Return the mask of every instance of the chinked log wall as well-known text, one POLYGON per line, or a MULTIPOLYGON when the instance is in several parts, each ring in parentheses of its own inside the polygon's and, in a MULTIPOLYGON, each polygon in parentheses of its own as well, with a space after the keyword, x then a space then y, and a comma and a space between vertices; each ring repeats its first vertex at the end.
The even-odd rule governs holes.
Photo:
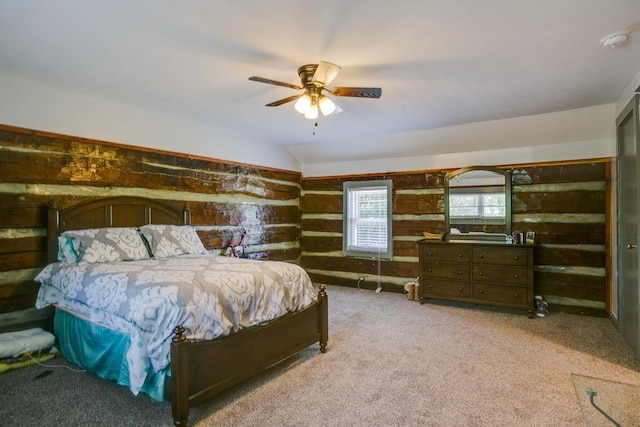
MULTIPOLYGON (((445 170, 387 175, 394 183, 393 211, 394 257, 391 261, 342 257, 342 181, 379 179, 385 176, 302 179, 303 193, 300 197, 300 174, 230 163, 0 125, 0 314, 0 329, 24 321, 22 313, 33 320, 32 306, 38 286, 31 280, 45 264, 46 206, 53 199, 61 209, 99 196, 138 195, 160 199, 178 208, 189 205, 194 223, 209 250, 224 249, 239 242, 242 230, 247 230, 246 251, 252 257, 295 261, 301 255, 299 237, 302 228, 302 263, 317 281, 355 287, 358 276, 365 275, 364 288, 376 288, 379 278, 386 290, 402 291, 402 285, 418 275, 417 241, 424 231, 443 232, 444 214, 443 185, 445 170)), ((610 162, 596 162, 513 167, 513 230, 536 232, 535 267, 535 290, 549 301, 554 309, 600 315, 606 310, 608 290, 608 202, 610 162)))
POLYGON ((245 230, 244 249, 248 257, 297 261, 300 255, 299 201, 300 191, 300 173, 274 170, 122 145, 0 125, 0 314, 0 328, 11 329, 11 325, 41 317, 32 309, 38 287, 32 280, 46 263, 46 210, 49 202, 54 201, 62 209, 93 198, 125 195, 151 197, 160 200, 180 210, 186 205, 191 209, 192 222, 208 249, 226 251, 229 246, 238 246, 245 230))
MULTIPOLYGON (((431 171, 423 173, 414 173, 336 178, 303 178, 301 199, 302 263, 316 281, 347 286, 357 286, 359 276, 365 276, 365 282, 359 283, 362 288, 374 289, 380 282, 385 290, 403 292, 402 285, 418 276, 418 250, 416 241, 422 238, 422 231, 437 233, 444 232, 444 176, 447 171, 431 171), (342 256, 342 185, 344 181, 393 179, 393 233, 394 255, 391 261, 346 257, 342 256)), ((514 231, 532 231, 536 233, 536 246, 534 252, 534 266, 535 293, 544 296, 554 310, 603 316, 608 308, 608 270, 609 223, 610 161, 604 160, 596 162, 508 167, 512 174, 512 218, 514 231)))

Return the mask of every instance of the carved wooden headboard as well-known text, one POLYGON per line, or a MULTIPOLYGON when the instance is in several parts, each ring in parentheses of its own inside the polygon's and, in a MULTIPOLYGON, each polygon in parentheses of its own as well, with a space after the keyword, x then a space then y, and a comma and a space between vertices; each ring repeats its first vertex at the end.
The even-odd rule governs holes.
POLYGON ((130 197, 124 196, 98 199, 76 205, 61 211, 56 207, 55 203, 50 203, 48 214, 47 239, 47 250, 48 262, 55 262, 57 258, 59 234, 67 230, 108 227, 129 227, 150 224, 191 225, 191 213, 187 205, 182 212, 155 200, 138 197, 130 197))

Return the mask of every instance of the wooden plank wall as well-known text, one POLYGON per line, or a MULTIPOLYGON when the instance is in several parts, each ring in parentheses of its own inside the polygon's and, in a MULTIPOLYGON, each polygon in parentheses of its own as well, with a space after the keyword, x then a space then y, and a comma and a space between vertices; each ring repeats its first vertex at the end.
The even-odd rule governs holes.
MULTIPOLYGON (((46 207, 50 201, 55 201, 60 209, 97 197, 132 195, 156 198, 179 209, 188 204, 192 213, 192 221, 207 248, 213 251, 226 251, 229 246, 238 245, 245 231, 244 250, 248 257, 298 261, 300 254, 300 229, 299 216, 300 176, 298 172, 275 170, 117 144, 0 125, 0 314, 0 324, 16 317, 15 311, 32 308, 38 286, 32 279, 46 263, 46 207)), ((28 312, 27 317, 36 315, 28 312)))
MULTIPOLYGON (((301 201, 302 253, 301 264, 308 270, 315 281, 347 286, 356 286, 361 275, 366 279, 358 285, 365 289, 374 289, 380 284, 385 291, 403 292, 403 284, 418 276, 418 254, 416 241, 422 238, 422 231, 437 233, 444 231, 444 176, 447 170, 416 173, 330 178, 303 178, 301 201), (342 256, 342 182, 369 179, 393 179, 393 229, 394 257, 389 261, 342 256)), ((605 160, 596 162, 534 165, 504 168, 512 171, 512 218, 514 231, 536 231, 535 266, 535 292, 550 302, 552 310, 604 316, 608 308, 608 231, 609 223, 607 206, 610 188, 610 161, 605 160)))

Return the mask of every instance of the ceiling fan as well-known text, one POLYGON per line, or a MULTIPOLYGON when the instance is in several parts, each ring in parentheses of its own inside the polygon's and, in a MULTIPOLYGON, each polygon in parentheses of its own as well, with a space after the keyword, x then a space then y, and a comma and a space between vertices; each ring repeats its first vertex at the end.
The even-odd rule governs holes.
POLYGON ((327 88, 341 70, 341 66, 321 60, 318 64, 307 64, 298 68, 298 73, 302 85, 296 85, 255 76, 249 77, 249 80, 300 90, 304 89, 304 93, 287 97, 265 105, 271 107, 281 105, 296 100, 295 109, 309 119, 317 119, 319 109, 324 116, 342 111, 325 93, 335 96, 341 96, 375 98, 379 98, 382 92, 381 88, 339 87, 327 88))

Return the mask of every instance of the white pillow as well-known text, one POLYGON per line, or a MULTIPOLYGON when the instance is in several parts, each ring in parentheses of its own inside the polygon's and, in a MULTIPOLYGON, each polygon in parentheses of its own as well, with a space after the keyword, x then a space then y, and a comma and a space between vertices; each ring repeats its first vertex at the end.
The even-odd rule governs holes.
POLYGON ((164 258, 186 254, 208 254, 208 252, 202 243, 195 229, 190 226, 160 225, 146 225, 139 228, 148 242, 154 258, 164 258))
POLYGON ((16 357, 24 353, 34 352, 39 350, 43 350, 54 345, 55 341, 55 337, 51 333, 47 332, 40 328, 27 329, 29 330, 4 333, 0 334, 0 358, 16 357))
POLYGON ((131 227, 113 227, 109 228, 103 228, 65 231, 58 240, 62 242, 59 249, 59 259, 63 258, 65 262, 72 262, 75 254, 75 262, 99 263, 136 260, 150 259, 150 254, 137 228, 131 227))

